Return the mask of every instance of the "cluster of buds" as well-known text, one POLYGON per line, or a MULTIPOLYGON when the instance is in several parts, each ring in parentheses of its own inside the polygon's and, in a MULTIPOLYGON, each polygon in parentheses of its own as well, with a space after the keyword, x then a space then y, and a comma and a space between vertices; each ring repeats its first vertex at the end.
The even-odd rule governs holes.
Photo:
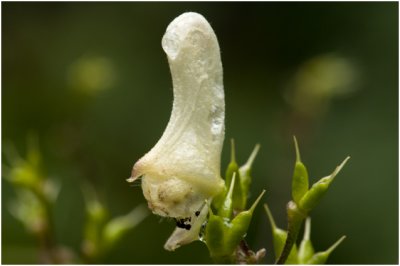
MULTIPOLYGON (((307 217, 305 224, 304 235, 299 247, 295 244, 293 245, 289 254, 286 259, 285 264, 325 264, 327 260, 330 255, 336 248, 347 236, 343 236, 332 245, 327 250, 319 252, 315 252, 314 248, 310 239, 311 229, 311 218, 307 217)), ((279 257, 282 253, 287 237, 287 231, 286 231, 276 226, 274 219, 268 206, 269 205, 264 205, 271 227, 273 241, 274 253, 276 257, 279 257)))
POLYGON ((213 202, 215 213, 209 207, 209 217, 205 231, 204 240, 214 261, 218 263, 228 263, 238 261, 245 263, 257 262, 266 254, 264 249, 254 252, 247 248, 243 248, 240 244, 243 240, 247 232, 255 209, 265 192, 264 189, 249 209, 246 210, 250 184, 252 179, 251 174, 252 165, 259 149, 259 144, 255 147, 247 162, 240 168, 236 162, 234 143, 232 139, 231 156, 231 161, 227 168, 225 178, 225 191, 216 197, 213 202))
MULTIPOLYGON (((330 185, 336 176, 341 170, 350 158, 348 157, 329 175, 320 179, 309 188, 309 178, 307 169, 301 160, 298 144, 296 138, 294 137, 295 148, 296 152, 296 159, 292 182, 292 200, 287 205, 288 227, 287 232, 279 229, 276 227, 271 214, 267 206, 266 208, 272 228, 275 246, 275 253, 278 258, 277 263, 282 264, 286 262, 293 263, 297 261, 295 254, 296 254, 296 241, 299 231, 304 220, 309 214, 318 204, 327 192, 330 185), (284 238, 283 245, 277 244, 282 242, 284 238)), ((300 264, 308 262, 300 259, 299 259, 300 264)), ((328 256, 333 249, 330 249, 328 256)), ((318 252, 315 256, 319 256, 318 252)), ((342 238, 338 244, 343 240, 342 238)), ((323 263, 321 259, 320 263, 323 263)))

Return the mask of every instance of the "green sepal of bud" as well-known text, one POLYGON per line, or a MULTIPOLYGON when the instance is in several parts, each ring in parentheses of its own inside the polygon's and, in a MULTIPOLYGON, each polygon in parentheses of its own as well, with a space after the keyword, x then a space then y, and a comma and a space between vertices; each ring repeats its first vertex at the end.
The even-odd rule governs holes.
MULTIPOLYGON (((273 244, 275 257, 278 258, 281 253, 282 253, 286 240, 287 236, 287 232, 284 230, 277 227, 271 212, 267 204, 263 204, 268 217, 271 227, 272 234, 273 238, 273 244)), ((293 245, 292 249, 285 263, 288 264, 296 264, 298 263, 297 256, 297 246, 293 245)))
POLYGON ((339 240, 334 243, 328 250, 322 252, 318 252, 313 255, 305 264, 325 264, 330 255, 337 247, 346 237, 347 236, 342 236, 339 240))
POLYGON ((331 175, 322 178, 311 187, 299 202, 299 208, 303 210, 308 212, 312 210, 320 201, 322 198, 326 193, 331 183, 346 163, 350 158, 351 157, 347 157, 334 171, 331 175))
POLYGON ((221 192, 215 196, 213 197, 212 202, 212 206, 217 210, 219 210, 221 207, 223 203, 227 193, 228 189, 227 190, 226 186, 223 186, 223 188, 221 192))
POLYGON ((225 184, 226 188, 229 188, 233 177, 234 173, 237 173, 239 168, 237 162, 236 163, 235 145, 234 139, 231 139, 231 157, 230 162, 227 168, 225 175, 225 184))
POLYGON ((240 212, 235 218, 230 221, 226 218, 213 214, 213 213, 210 207, 209 213, 209 217, 205 232, 205 241, 210 252, 210 254, 214 261, 218 263, 225 263, 232 262, 232 257, 235 250, 240 241, 243 239, 246 234, 251 221, 254 210, 266 191, 264 190, 254 203, 249 210, 240 212))
POLYGON ((233 199, 232 199, 234 187, 236 182, 236 173, 233 173, 233 177, 227 194, 219 209, 218 210, 218 216, 229 219, 231 219, 233 211, 233 199))
POLYGON ((226 252, 225 245, 226 231, 230 229, 227 225, 228 221, 221 217, 213 214, 211 208, 209 208, 209 216, 205 232, 205 241, 208 248, 211 256, 215 262, 220 263, 225 262, 223 261, 229 262, 229 257, 232 253, 226 252))
POLYGON ((232 226, 232 232, 230 238, 232 244, 234 243, 236 244, 232 247, 234 248, 238 245, 240 241, 246 234, 249 226, 255 209, 262 197, 265 193, 264 189, 259 196, 250 208, 249 210, 243 211, 238 214, 231 222, 232 226))
POLYGON ((240 183, 242 191, 243 196, 242 201, 242 205, 243 209, 246 208, 249 190, 252 179, 251 173, 252 167, 252 166, 260 148, 260 144, 257 144, 254 148, 246 163, 239 168, 240 183))
POLYGON ((231 160, 227 168, 225 178, 225 184, 227 189, 229 189, 230 188, 233 176, 236 175, 236 184, 234 185, 233 196, 233 209, 240 211, 244 209, 243 202, 243 198, 247 196, 243 194, 243 193, 241 185, 241 177, 239 173, 239 167, 236 161, 235 148, 235 144, 234 139, 231 139, 231 160))
POLYGON ((304 236, 300 244, 298 251, 298 262, 301 264, 306 264, 309 259, 314 255, 314 249, 312 245, 312 243, 310 239, 311 227, 311 220, 308 216, 305 223, 304 236))
POLYGON ((309 188, 309 179, 307 170, 305 166, 301 161, 300 153, 296 137, 294 137, 295 148, 296 152, 296 160, 295 165, 292 182, 292 197, 294 201, 298 204, 303 196, 305 195, 309 188))

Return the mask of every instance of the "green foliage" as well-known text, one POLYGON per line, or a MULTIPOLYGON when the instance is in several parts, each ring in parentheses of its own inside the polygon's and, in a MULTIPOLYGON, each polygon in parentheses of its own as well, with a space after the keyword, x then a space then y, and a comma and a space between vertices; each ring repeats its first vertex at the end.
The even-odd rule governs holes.
POLYGON ((79 256, 73 253, 72 249, 61 246, 55 237, 55 226, 52 213, 54 205, 56 202, 60 186, 56 181, 47 177, 43 170, 45 168, 42 161, 37 138, 30 136, 28 143, 27 154, 25 159, 20 157, 10 144, 6 153, 10 166, 6 166, 5 177, 13 186, 16 191, 17 197, 9 205, 10 213, 25 226, 28 231, 37 237, 43 254, 40 255, 41 263, 53 264, 64 263, 80 263, 84 262, 91 263, 101 261, 102 257, 106 253, 130 230, 143 220, 148 214, 147 210, 141 205, 126 215, 110 219, 108 213, 107 208, 97 199, 95 191, 89 185, 85 185, 83 191, 86 203, 86 222, 82 242, 82 249, 79 256))
POLYGON ((101 261, 103 256, 128 232, 143 220, 148 214, 147 209, 141 204, 126 215, 110 218, 106 208, 97 197, 94 190, 90 186, 86 185, 84 191, 86 210, 86 221, 83 239, 82 249, 82 253, 86 262, 92 263, 101 261))

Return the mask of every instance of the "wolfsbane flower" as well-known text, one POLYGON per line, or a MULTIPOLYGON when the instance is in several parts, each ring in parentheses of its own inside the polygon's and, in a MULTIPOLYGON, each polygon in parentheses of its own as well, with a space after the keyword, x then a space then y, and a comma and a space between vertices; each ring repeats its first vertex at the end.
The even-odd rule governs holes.
POLYGON ((150 209, 157 215, 176 218, 178 227, 167 242, 165 248, 169 250, 173 250, 181 245, 197 239, 200 228, 208 213, 208 206, 205 202, 210 200, 224 189, 224 182, 220 175, 220 159, 224 136, 224 123, 225 109, 223 85, 223 76, 219 45, 214 32, 205 18, 200 14, 189 12, 181 15, 170 23, 162 40, 162 47, 167 55, 172 76, 174 97, 173 108, 169 122, 161 138, 153 148, 134 165, 131 178, 127 181, 132 182, 142 175, 142 189, 150 209))

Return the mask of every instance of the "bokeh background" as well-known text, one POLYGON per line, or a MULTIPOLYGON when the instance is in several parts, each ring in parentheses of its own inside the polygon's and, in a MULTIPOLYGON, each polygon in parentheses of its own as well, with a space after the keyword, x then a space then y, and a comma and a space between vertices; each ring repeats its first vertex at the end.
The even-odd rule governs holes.
MULTIPOLYGON (((244 163, 255 144, 260 143, 262 147, 254 166, 251 202, 264 187, 267 191, 263 201, 268 203, 280 228, 286 225, 285 206, 290 198, 290 186, 295 156, 292 135, 296 135, 299 141, 303 161, 308 167, 312 182, 328 174, 349 154, 352 158, 334 182, 328 194, 312 214, 312 240, 317 250, 324 250, 345 233, 348 237, 332 255, 328 262, 352 264, 398 263, 398 2, 336 3, 137 3, 133 2, 113 3, 33 3, 2 2, 2 141, 13 145, 21 154, 25 153, 27 136, 31 131, 38 136, 46 173, 62 185, 54 211, 57 241, 77 252, 80 248, 85 214, 81 185, 86 182, 92 185, 112 216, 122 215, 145 201, 139 186, 131 186, 124 180, 129 176, 133 163, 155 144, 167 124, 172 102, 172 86, 166 57, 161 48, 161 38, 170 21, 185 11, 198 11, 209 20, 219 39, 223 60, 226 103, 226 140, 222 156, 223 168, 227 165, 229 157, 229 138, 236 138, 238 161, 244 163)), ((172 254, 161 248, 174 227, 174 222, 151 215, 126 235, 104 258, 102 263, 211 263, 206 246, 199 242, 183 247, 172 254)), ((15 188, 2 178, 2 263, 37 263, 37 242, 11 214, 9 204, 15 196, 15 188)), ((264 210, 259 206, 246 239, 255 250, 266 246, 267 254, 264 263, 273 263, 271 231, 264 210)), ((2 165, 9 165, 3 155, 2 165)))

